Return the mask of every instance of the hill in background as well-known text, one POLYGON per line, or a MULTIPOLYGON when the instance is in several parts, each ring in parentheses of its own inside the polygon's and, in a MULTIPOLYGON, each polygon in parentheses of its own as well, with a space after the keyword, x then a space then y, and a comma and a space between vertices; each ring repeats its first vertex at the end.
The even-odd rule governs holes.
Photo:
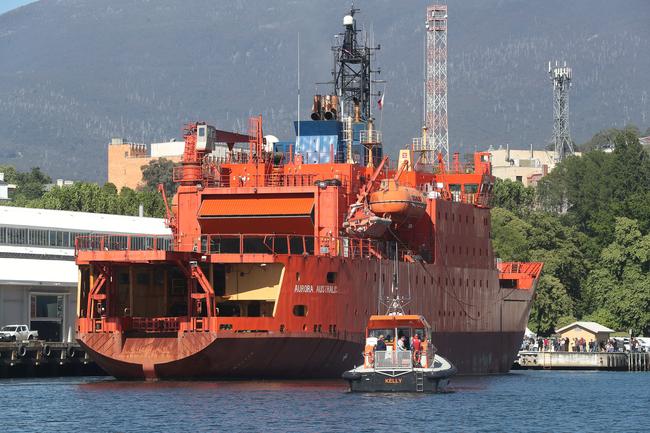
MULTIPOLYGON (((183 122, 202 119, 224 129, 245 130, 248 115, 263 114, 266 132, 291 139, 291 121, 297 119, 297 37, 301 39, 302 118, 307 116, 314 83, 330 80, 331 58, 329 48, 335 33, 339 32, 349 1, 320 2, 251 0, 215 2, 208 0, 62 0, 38 2, 0 16, 0 162, 24 169, 37 165, 55 177, 104 181, 106 177, 106 146, 112 136, 146 143, 179 136, 183 122)), ((645 129, 649 122, 647 75, 650 71, 649 3, 644 0, 631 0, 615 3, 599 0, 529 2, 524 0, 449 1, 449 125, 452 150, 461 151, 503 144, 544 147, 552 132, 551 86, 547 73, 548 59, 566 60, 574 70, 574 84, 571 90, 571 128, 575 141, 583 142, 600 129, 634 123, 645 129)), ((382 48, 376 61, 388 83, 381 126, 389 152, 418 136, 422 117, 423 11, 427 2, 356 1, 362 10, 358 17, 382 48)))

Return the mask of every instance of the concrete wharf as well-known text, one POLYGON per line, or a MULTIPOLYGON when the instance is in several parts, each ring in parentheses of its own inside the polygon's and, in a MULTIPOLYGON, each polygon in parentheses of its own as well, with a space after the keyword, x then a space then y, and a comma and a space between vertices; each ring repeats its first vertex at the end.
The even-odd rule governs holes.
POLYGON ((77 343, 49 342, 35 340, 37 341, 13 342, 0 342, 0 378, 19 377, 44 377, 67 376, 104 375, 106 374, 93 362, 77 343))
POLYGON ((650 353, 636 352, 588 352, 520 351, 512 369, 550 369, 567 370, 574 369, 597 370, 632 371, 650 371, 650 353))

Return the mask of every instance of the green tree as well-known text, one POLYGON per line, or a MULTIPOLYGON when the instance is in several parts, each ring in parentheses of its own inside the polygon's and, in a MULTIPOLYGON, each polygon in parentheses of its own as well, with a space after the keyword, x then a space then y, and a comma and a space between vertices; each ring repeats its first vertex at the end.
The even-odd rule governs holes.
POLYGON ((44 194, 46 185, 52 182, 51 178, 41 171, 39 167, 35 167, 27 172, 21 172, 16 170, 13 166, 5 165, 0 165, 0 172, 5 173, 5 181, 16 185, 16 189, 12 198, 14 205, 25 205, 28 201, 40 198, 44 194))
MULTIPOLYGON (((611 129, 602 130, 597 133, 588 141, 579 146, 578 149, 583 152, 586 152, 594 150, 601 150, 606 149, 614 145, 615 137, 621 130, 614 128, 609 128, 611 129)), ((623 132, 630 132, 638 137, 641 135, 638 127, 632 124, 624 126, 623 132)))
POLYGON ((162 158, 150 161, 147 165, 142 166, 143 181, 145 182, 145 189, 152 191, 157 191, 158 185, 163 184, 167 196, 171 198, 176 192, 177 185, 173 180, 173 168, 178 165, 172 161, 165 158, 162 158))
POLYGON ((612 140, 616 148, 611 154, 598 151, 587 152, 581 157, 570 157, 563 161, 547 176, 538 183, 538 201, 543 209, 563 214, 567 225, 575 226, 594 240, 601 248, 612 241, 613 235, 614 219, 619 216, 635 216, 643 217, 648 215, 648 204, 644 201, 650 189, 650 157, 642 148, 635 132, 631 129, 612 132, 612 140))
POLYGON ((560 318, 573 317, 573 303, 564 286, 559 279, 551 275, 543 274, 539 280, 530 316, 529 325, 530 329, 534 332, 543 335, 549 335, 553 333, 560 318))
POLYGON ((618 329, 632 329, 638 333, 650 333, 650 234, 642 235, 637 222, 628 218, 620 217, 616 219, 614 241, 602 250, 599 261, 589 275, 586 283, 585 300, 589 315, 607 318, 608 325, 618 329))
POLYGON ((500 179, 496 179, 493 191, 492 206, 506 209, 519 215, 523 213, 531 210, 535 201, 535 189, 532 187, 526 187, 520 182, 516 182, 508 179, 504 180, 500 179))
POLYGON ((530 253, 529 237, 532 230, 532 226, 509 210, 500 208, 494 208, 491 210, 492 240, 495 255, 505 261, 529 261, 530 253))

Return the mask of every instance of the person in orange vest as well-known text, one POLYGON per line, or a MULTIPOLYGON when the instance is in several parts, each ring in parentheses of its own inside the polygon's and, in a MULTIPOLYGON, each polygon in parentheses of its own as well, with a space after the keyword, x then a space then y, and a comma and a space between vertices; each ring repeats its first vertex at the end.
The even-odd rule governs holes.
POLYGON ((414 359, 413 357, 414 365, 419 367, 420 363, 421 352, 422 346, 421 341, 418 334, 416 333, 413 337, 411 345, 412 346, 413 354, 414 359))

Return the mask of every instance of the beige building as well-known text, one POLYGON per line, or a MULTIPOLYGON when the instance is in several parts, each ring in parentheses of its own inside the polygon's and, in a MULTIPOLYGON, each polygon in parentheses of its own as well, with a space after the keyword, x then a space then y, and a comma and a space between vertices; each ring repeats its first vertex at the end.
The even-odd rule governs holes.
POLYGON ((163 157, 174 162, 180 162, 184 147, 184 142, 173 141, 162 143, 153 143, 151 146, 151 153, 147 150, 147 145, 127 142, 120 138, 113 138, 108 147, 108 182, 112 183, 117 187, 118 191, 124 186, 134 189, 142 185, 142 166, 146 165, 151 161, 163 157))
POLYGON ((574 339, 584 338, 587 343, 592 340, 596 342, 598 345, 606 343, 610 336, 610 334, 615 331, 595 322, 582 321, 578 321, 558 329, 555 332, 563 338, 568 338, 569 342, 569 351, 573 351, 574 343, 574 339))
POLYGON ((487 150, 492 154, 492 172, 495 177, 502 179, 508 179, 521 182, 526 186, 534 186, 538 181, 555 167, 554 152, 552 151, 528 149, 523 150, 504 148, 500 148, 495 150, 491 149, 487 150))

